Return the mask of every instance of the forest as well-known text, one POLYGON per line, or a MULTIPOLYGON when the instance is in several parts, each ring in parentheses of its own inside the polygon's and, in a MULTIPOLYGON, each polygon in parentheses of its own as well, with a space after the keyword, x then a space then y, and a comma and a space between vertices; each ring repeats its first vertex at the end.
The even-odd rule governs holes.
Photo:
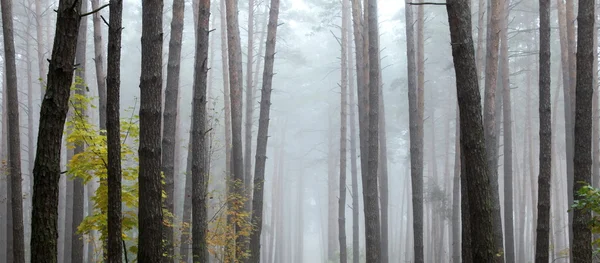
POLYGON ((600 129, 597 9, 600 3, 593 0, 41 0, 0 0, 2 26, 0 58, 0 262, 13 263, 190 263, 430 263, 498 263, 600 262, 600 129))

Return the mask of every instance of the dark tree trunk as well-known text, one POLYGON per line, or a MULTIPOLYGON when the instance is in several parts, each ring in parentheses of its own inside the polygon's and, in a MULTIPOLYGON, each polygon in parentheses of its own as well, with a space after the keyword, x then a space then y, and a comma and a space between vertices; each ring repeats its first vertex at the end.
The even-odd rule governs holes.
POLYGON ((338 208, 338 227, 339 253, 340 263, 346 263, 348 257, 347 253, 346 230, 346 219, 345 215, 346 199, 347 149, 347 100, 348 78, 347 44, 348 35, 347 26, 349 25, 348 21, 348 1, 342 0, 342 10, 341 45, 341 66, 340 119, 340 156, 339 185, 338 208))
MULTIPOLYGON (((574 186, 573 191, 574 195, 585 183, 591 183, 591 170, 592 162, 591 143, 592 127, 593 69, 593 63, 595 60, 593 56, 593 42, 595 18, 595 1, 591 0, 580 0, 578 12, 577 54, 576 107, 574 136, 575 140, 574 163, 574 182, 578 182, 574 186)), ((592 257, 591 230, 588 224, 591 219, 591 213, 588 211, 575 209, 573 215, 573 227, 572 262, 592 262, 592 257)), ((575 194, 574 199, 577 200, 581 198, 575 194)))
POLYGON ((494 231, 494 240, 496 247, 496 253, 503 254, 503 238, 499 196, 497 162, 498 164, 496 124, 495 118, 498 63, 499 37, 502 19, 503 0, 493 1, 489 0, 488 17, 486 52, 485 81, 484 116, 484 128, 487 157, 491 187, 494 231))
POLYGON ((262 230, 263 202, 264 181, 268 134, 270 110, 273 72, 277 29, 279 10, 279 0, 271 0, 270 7, 265 56, 265 64, 263 72, 263 79, 259 118, 259 124, 257 136, 257 143, 254 178, 254 191, 252 201, 252 224, 255 228, 250 237, 250 263, 260 263, 260 238, 262 230))
POLYGON ((450 31, 452 43, 463 43, 459 45, 453 45, 452 50, 456 79, 457 91, 460 113, 461 135, 461 143, 464 155, 465 178, 467 182, 469 214, 469 218, 477 218, 477 220, 470 220, 472 258, 473 262, 494 262, 499 259, 495 256, 496 245, 494 241, 491 187, 488 167, 486 162, 487 158, 483 131, 479 90, 472 38, 469 2, 465 0, 449 0, 446 6, 449 18, 450 31))
POLYGON ((193 262, 208 262, 208 255, 207 233, 208 229, 207 222, 207 192, 209 168, 207 165, 207 151, 205 150, 208 144, 206 128, 206 100, 208 65, 209 23, 210 9, 210 0, 201 0, 199 4, 198 16, 196 50, 194 89, 193 101, 192 144, 192 234, 192 248, 193 262))
MULTIPOLYGON (((184 23, 184 9, 185 4, 184 0, 173 0, 173 10, 171 25, 167 71, 167 76, 165 94, 165 102, 163 116, 164 125, 163 127, 162 150, 162 170, 164 174, 166 198, 164 201, 164 205, 167 211, 174 215, 175 175, 175 146, 177 130, 177 116, 179 109, 179 86, 180 64, 182 40, 184 23)), ((162 262, 174 262, 174 244, 173 240, 174 230, 171 224, 163 227, 163 235, 165 251, 162 262)), ((172 222, 174 217, 167 219, 172 222)))
POLYGON ((80 22, 79 13, 81 2, 76 0, 60 0, 57 10, 56 36, 48 73, 47 88, 41 107, 38 139, 44 142, 37 147, 34 169, 34 185, 32 219, 31 262, 47 262, 52 263, 57 262, 57 246, 58 191, 58 185, 61 171, 60 162, 60 156, 63 130, 68 109, 68 103, 73 75, 78 30, 80 22))
MULTIPOLYGON (((369 116, 368 137, 368 166, 365 172, 363 172, 363 193, 365 220, 366 261, 376 263, 381 262, 382 258, 381 251, 381 233, 379 209, 378 180, 377 176, 379 151, 379 129, 378 125, 379 105, 379 91, 380 87, 379 76, 380 65, 379 54, 379 37, 377 9, 377 0, 368 0, 368 6, 364 12, 368 15, 368 33, 369 81, 368 90, 369 116)), ((366 133, 366 129, 362 130, 366 133)))
POLYGON ((509 50, 509 44, 507 35, 508 25, 509 6, 510 0, 505 0, 503 8, 504 12, 502 18, 502 29, 500 33, 501 47, 500 67, 502 88, 502 101, 503 133, 503 159, 504 166, 503 170, 504 174, 504 207, 505 255, 505 261, 508 263, 515 263, 515 257, 514 225, 513 214, 513 169, 512 126, 512 111, 510 83, 509 50))
POLYGON ((8 124, 8 163, 11 193, 10 192, 12 219, 12 232, 13 242, 12 251, 8 251, 13 255, 13 263, 25 263, 25 258, 23 224, 23 211, 21 167, 21 155, 19 115, 19 107, 17 81, 16 56, 14 41, 13 24, 12 1, 8 0, 3 0, 0 2, 1 8, 5 60, 6 84, 5 86, 7 98, 8 124))
POLYGON ((123 0, 110 0, 110 10, 108 40, 107 69, 106 123, 107 129, 108 165, 107 173, 108 199, 108 237, 106 251, 107 261, 111 263, 118 263, 122 262, 122 253, 123 249, 122 234, 122 222, 121 177, 121 150, 120 127, 120 71, 121 49, 122 19, 123 0))
POLYGON ((160 262, 163 253, 162 244, 163 213, 162 208, 161 147, 161 138, 162 80, 162 60, 163 28, 162 24, 163 0, 147 0, 142 3, 142 35, 140 92, 140 135, 139 158, 139 221, 138 262, 160 262))
POLYGON ((413 12, 411 8, 405 8, 406 28, 407 50, 408 91, 410 134, 410 156, 412 199, 412 204, 414 243, 414 262, 419 263, 424 262, 423 245, 423 171, 422 166, 423 162, 421 149, 422 143, 418 134, 418 124, 420 121, 418 110, 418 102, 416 58, 414 38, 414 25, 413 12))
MULTIPOLYGON (((84 248, 83 236, 79 233, 78 228, 83 220, 84 214, 84 189, 83 178, 79 177, 75 177, 73 180, 73 206, 71 227, 72 231, 71 236, 71 262, 83 262, 84 248)), ((87 36, 87 16, 81 18, 78 35, 75 62, 77 66, 76 75, 78 79, 75 93, 80 96, 86 96, 86 81, 85 74, 86 70, 85 66, 86 62, 87 36)), ((73 116, 75 118, 82 119, 86 114, 86 108, 75 106, 73 116)), ((78 154, 83 152, 85 146, 81 143, 75 145, 74 154, 78 154)), ((87 12, 88 1, 82 1, 81 6, 81 13, 87 12)))
POLYGON ((537 208, 538 212, 536 237, 535 262, 549 262, 550 226, 550 209, 552 161, 552 138, 551 121, 552 117, 551 112, 551 96, 550 87, 551 83, 550 68, 550 59, 551 55, 550 46, 550 0, 540 0, 539 5, 540 27, 539 32, 540 36, 539 65, 539 108, 540 128, 539 132, 540 140, 538 190, 538 201, 537 208))

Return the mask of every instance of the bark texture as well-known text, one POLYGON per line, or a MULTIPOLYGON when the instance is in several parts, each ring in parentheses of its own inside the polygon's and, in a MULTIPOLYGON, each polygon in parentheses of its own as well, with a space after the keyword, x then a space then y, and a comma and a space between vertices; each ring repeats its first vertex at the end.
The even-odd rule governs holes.
POLYGON ((347 261, 346 222, 345 212, 346 204, 346 199, 347 151, 347 100, 348 78, 348 73, 347 68, 348 64, 347 57, 347 43, 348 33, 347 29, 348 23, 348 8, 346 0, 342 0, 342 11, 341 44, 341 82, 340 86, 341 90, 340 95, 340 149, 339 164, 340 168, 339 173, 339 186, 338 209, 338 229, 339 253, 340 263, 346 263, 347 261))
POLYGON ((491 186, 488 173, 486 149, 483 142, 484 138, 479 91, 471 28, 471 16, 468 0, 449 0, 446 6, 449 20, 452 49, 456 79, 457 91, 460 113, 461 137, 461 145, 464 156, 465 178, 467 185, 468 196, 469 218, 477 218, 477 220, 470 220, 472 262, 493 262, 497 260, 495 253, 496 246, 494 241, 493 226, 491 186))
MULTIPOLYGON (((99 127, 102 131, 106 129, 107 92, 106 85, 106 75, 104 69, 104 65, 102 35, 102 30, 103 23, 101 17, 100 12, 93 13, 94 53, 94 57, 96 77, 98 93, 99 107, 99 127)), ((99 4, 99 0, 91 0, 92 10, 96 10, 100 7, 99 4)))
POLYGON ((25 257, 23 223, 23 209, 21 167, 21 153, 19 115, 19 107, 17 81, 16 56, 14 41, 13 24, 12 1, 7 0, 0 1, 2 17, 2 25, 5 60, 6 84, 5 86, 7 98, 8 121, 7 125, 8 129, 8 164, 10 180, 10 187, 11 191, 10 196, 11 201, 12 229, 8 230, 12 232, 12 251, 7 251, 12 254, 12 262, 17 263, 25 263, 25 257))
POLYGON ((207 159, 208 158, 206 148, 208 146, 206 133, 206 103, 208 64, 209 27, 210 7, 210 0, 201 0, 199 3, 197 33, 194 90, 193 101, 192 146, 192 235, 192 246, 193 262, 208 262, 209 258, 208 250, 207 237, 208 226, 207 223, 207 190, 209 169, 207 159))
POLYGON ((120 127, 120 71, 121 49, 122 21, 123 0, 110 0, 110 10, 108 39, 107 70, 106 118, 107 134, 108 160, 107 176, 108 196, 108 237, 106 251, 107 261, 111 263, 118 263, 122 262, 122 253, 123 249, 122 234, 122 222, 121 177, 121 150, 120 127))
MULTIPOLYGON (((574 137, 575 142, 574 147, 574 183, 573 193, 575 194, 574 200, 580 199, 576 192, 586 183, 591 183, 591 179, 592 155, 591 151, 592 119, 593 77, 593 64, 594 60, 593 53, 594 46, 593 45, 593 33, 595 22, 595 1, 591 0, 580 0, 578 11, 577 53, 576 106, 574 137)), ((577 263, 592 262, 592 257, 591 230, 588 224, 591 219, 591 213, 583 210, 574 209, 573 216, 573 225, 572 262, 577 263)))
POLYGON ((162 20, 163 8, 163 0, 145 0, 142 4, 142 32, 140 92, 140 109, 139 113, 140 119, 139 166, 139 206, 138 219, 139 225, 138 262, 160 262, 163 253, 162 240, 163 216, 162 208, 161 147, 161 137, 162 83, 162 60, 163 26, 162 20))
MULTIPOLYGON (((164 205, 167 211, 174 215, 175 175, 175 157, 176 149, 175 145, 177 138, 177 117, 179 109, 179 88, 180 66, 182 40, 184 23, 184 12, 185 4, 184 0, 174 0, 172 8, 172 17, 170 35, 166 85, 165 94, 165 102, 163 116, 164 121, 162 143, 162 172, 164 173, 166 198, 164 201, 164 205)), ((165 250, 162 262, 174 262, 174 230, 171 224, 163 226, 163 235, 165 250)), ((174 217, 166 220, 173 222, 174 217)))
POLYGON ((254 61, 254 12, 255 0, 248 0, 248 21, 247 28, 248 32, 246 70, 246 105, 245 113, 246 117, 245 121, 244 140, 244 158, 246 161, 244 164, 244 179, 246 192, 246 196, 249 198, 246 203, 246 209, 250 210, 252 194, 251 188, 252 186, 252 164, 251 160, 252 150, 252 130, 254 106, 254 87, 252 69, 254 61))
POLYGON ((61 171, 60 158, 62 135, 68 109, 68 103, 73 75, 78 30, 80 22, 79 12, 82 1, 72 0, 61 0, 57 9, 56 36, 54 42, 47 80, 47 88, 41 107, 38 140, 45 142, 37 146, 34 168, 34 185, 32 219, 32 235, 31 246, 32 262, 46 262, 53 263, 57 262, 57 246, 58 186, 61 171))
POLYGON ((549 262, 550 228, 550 214, 552 159, 551 95, 550 87, 551 83, 550 68, 550 60, 551 56, 550 45, 550 0, 539 0, 540 27, 539 32, 540 36, 539 63, 539 113, 540 123, 539 134, 540 138, 539 151, 538 203, 537 208, 538 212, 536 236, 535 262, 549 262))

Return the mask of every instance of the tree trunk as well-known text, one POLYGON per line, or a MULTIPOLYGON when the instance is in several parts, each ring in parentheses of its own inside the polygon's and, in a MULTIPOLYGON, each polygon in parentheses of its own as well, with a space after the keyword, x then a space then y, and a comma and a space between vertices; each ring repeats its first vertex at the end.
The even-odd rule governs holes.
MULTIPOLYGON (((600 115, 598 102, 598 58, 597 60, 598 53, 597 49, 593 49, 594 60, 593 65, 593 83, 594 91, 592 111, 593 120, 592 141, 592 180, 593 184, 596 188, 600 187, 600 115)), ((594 29, 593 44, 594 47, 598 46, 598 31, 594 29)), ((598 11, 598 8, 595 9, 598 11)))
MULTIPOLYGON (((298 178, 298 184, 296 203, 297 201, 297 212, 296 216, 297 220, 297 225, 295 250, 295 263, 303 263, 304 255, 304 215, 303 211, 304 211, 303 207, 304 199, 304 175, 303 170, 298 178)), ((342 260, 342 257, 339 258, 342 260)))
POLYGON ((205 148, 207 147, 206 132, 206 98, 208 67, 209 22, 210 10, 210 1, 206 0, 201 0, 199 8, 197 29, 198 27, 196 46, 195 77, 194 82, 192 136, 192 226, 192 253, 194 262, 208 262, 207 225, 207 192, 209 168, 206 161, 207 158, 205 148))
POLYGON ((454 165, 454 172, 452 180, 453 181, 452 192, 452 239, 452 262, 457 263, 461 262, 461 234, 460 229, 461 225, 460 218, 461 213, 460 186, 461 159, 460 142, 460 129, 458 105, 456 109, 455 132, 455 143, 454 148, 455 152, 454 165))
MULTIPOLYGON (((169 47, 166 87, 165 92, 165 102, 163 116, 164 125, 163 127, 162 150, 162 170, 164 174, 166 198, 164 201, 165 211, 174 214, 175 176, 175 145, 177 130, 177 116, 179 108, 179 86, 180 64, 182 40, 184 22, 184 0, 173 0, 173 9, 169 47)), ((174 230, 171 224, 163 227, 163 235, 165 251, 162 262, 174 262, 174 230)), ((166 219, 172 222, 174 217, 166 219)))
POLYGON ((536 237, 535 258, 536 262, 549 262, 550 224, 550 202, 552 163, 552 138, 551 121, 552 117, 551 113, 550 70, 550 5, 549 0, 539 0, 540 24, 539 77, 539 108, 540 128, 539 132, 540 140, 538 190, 538 201, 537 208, 538 212, 536 237))
MULTIPOLYGON (((354 58, 352 50, 352 42, 350 35, 349 35, 347 44, 349 53, 347 52, 348 57, 349 83, 349 100, 348 107, 349 111, 350 141, 350 165, 352 185, 352 242, 352 257, 353 263, 358 263, 360 250, 359 243, 359 207, 358 184, 358 175, 356 145, 356 134, 355 113, 356 109, 354 77, 352 67, 354 65, 354 58)), ((350 23, 351 17, 346 16, 348 23, 350 23)), ((346 29, 350 32, 350 25, 347 25, 346 29)))
POLYGON ((378 123, 379 135, 379 154, 378 173, 380 181, 379 184, 380 195, 381 215, 381 239, 382 259, 382 263, 386 263, 389 262, 389 229, 388 225, 389 219, 389 215, 388 172, 387 143, 387 134, 385 129, 386 125, 384 100, 383 91, 382 74, 380 69, 379 72, 379 104, 379 119, 378 123))
POLYGON ((336 218, 339 215, 335 212, 338 211, 336 200, 339 193, 336 189, 337 177, 337 172, 336 170, 337 166, 335 146, 335 131, 333 123, 333 118, 331 114, 333 110, 331 105, 328 110, 328 149, 327 158, 328 166, 327 171, 328 175, 327 180, 327 232, 328 230, 327 239, 327 260, 335 260, 336 256, 339 252, 337 249, 339 244, 337 222, 336 218))
MULTIPOLYGON (((83 178, 79 177, 75 177, 73 180, 73 209, 71 226, 72 230, 72 234, 71 238, 72 242, 71 253, 71 262, 83 262, 84 248, 83 236, 79 233, 78 228, 83 220, 84 214, 84 189, 83 178)), ((75 73, 79 80, 76 80, 76 88, 75 93, 80 96, 85 97, 86 95, 86 79, 85 75, 86 70, 85 66, 86 62, 87 36, 87 16, 81 18, 77 40, 76 56, 75 61, 77 68, 75 73)), ((86 115, 86 108, 74 106, 74 118, 84 119, 86 115)), ((83 152, 85 146, 81 143, 75 145, 74 154, 78 154, 83 152)), ((81 13, 87 12, 88 1, 82 1, 81 6, 81 13)))
POLYGON ((452 43, 464 43, 460 45, 452 45, 452 51, 456 76, 457 93, 460 111, 461 137, 461 143, 464 154, 465 178, 467 182, 469 214, 469 218, 477 218, 477 221, 470 220, 471 244, 473 262, 494 262, 500 259, 495 256, 495 245, 493 231, 493 220, 491 186, 488 167, 486 162, 487 158, 485 145, 483 143, 484 139, 479 90, 472 38, 471 27, 471 17, 468 1, 464 0, 450 0, 446 6, 449 18, 450 31, 452 43))
POLYGON ((47 79, 47 91, 41 106, 39 131, 38 136, 44 143, 38 144, 34 169, 34 185, 32 219, 32 235, 31 246, 32 262, 47 262, 52 263, 57 262, 57 249, 56 244, 57 230, 58 184, 61 172, 60 161, 61 144, 64 125, 68 109, 68 102, 70 94, 70 87, 72 82, 78 30, 80 22, 79 13, 81 2, 74 0, 61 0, 57 9, 56 36, 47 79))
POLYGON ((252 129, 254 105, 254 93, 252 68, 254 60, 254 12, 255 0, 248 0, 248 24, 247 28, 248 32, 247 44, 246 77, 246 105, 245 113, 246 117, 245 121, 244 148, 244 158, 247 162, 244 162, 244 186, 246 190, 246 194, 247 198, 245 207, 250 213, 251 207, 252 189, 251 191, 252 183, 252 164, 251 160, 252 152, 252 129))
POLYGON ((347 44, 348 34, 347 28, 348 24, 348 5, 346 0, 342 0, 342 16, 341 39, 341 73, 340 112, 340 157, 339 183, 338 214, 338 229, 339 251, 340 263, 347 263, 346 223, 345 211, 346 205, 346 191, 347 155, 347 100, 348 78, 347 44))
POLYGON ((108 153, 108 171, 107 175, 108 197, 108 237, 106 251, 107 261, 113 263, 118 263, 122 262, 122 253, 123 249, 122 234, 122 222, 121 177, 121 150, 120 127, 120 71, 121 49, 122 19, 123 0, 110 0, 110 7, 107 64, 107 82, 106 111, 107 141, 108 153))
POLYGON ((163 0, 147 0, 142 3, 142 35, 140 91, 141 90, 139 117, 140 115, 139 178, 139 221, 138 262, 160 262, 163 253, 162 244, 163 213, 162 208, 161 147, 161 139, 162 79, 162 60, 163 28, 162 24, 163 0))
POLYGON ((19 115, 19 106, 17 81, 16 58, 13 31, 13 20, 12 3, 8 0, 2 0, 0 4, 3 24, 3 36, 6 71, 6 84, 5 86, 7 98, 8 122, 8 163, 11 193, 10 192, 12 220, 12 239, 13 243, 12 250, 12 262, 19 263, 25 263, 25 258, 23 224, 22 176, 21 171, 21 155, 19 115))
MULTIPOLYGON (((38 71, 40 83, 40 97, 43 102, 45 92, 47 87, 47 79, 45 80, 46 74, 45 69, 46 58, 44 58, 44 50, 45 50, 43 38, 43 29, 44 31, 43 22, 44 22, 42 18, 43 9, 42 5, 43 5, 42 0, 35 0, 35 10, 36 32, 37 54, 38 67, 38 71)), ((46 43, 49 45, 51 43, 46 43)), ((47 27, 50 28, 50 26, 47 27)))
POLYGON ((407 53, 408 89, 410 144, 410 160, 411 174, 413 229, 414 237, 414 262, 419 263, 424 262, 423 245, 423 176, 422 137, 418 137, 419 131, 419 124, 421 120, 419 116, 418 109, 417 75, 414 38, 414 25, 413 12, 411 8, 405 8, 406 25, 407 53))
POLYGON ((501 47, 500 67, 502 88, 503 143, 504 183, 504 220, 505 242, 505 259, 507 263, 515 263, 514 220, 513 196, 513 163, 512 132, 512 115, 511 92, 510 82, 509 45, 507 34, 508 26, 508 17, 510 10, 509 6, 510 2, 505 0, 503 6, 504 12, 502 18, 502 29, 500 33, 501 47))
MULTIPOLYGON (((581 187, 586 183, 591 183, 591 169, 592 165, 591 140, 592 130, 593 64, 595 60, 593 56, 593 42, 595 18, 595 1, 589 0, 580 0, 578 12, 577 53, 576 108, 574 136, 575 140, 574 163, 574 182, 573 193, 576 194, 581 187)), ((591 218, 591 212, 582 210, 575 209, 573 215, 573 229, 572 262, 592 262, 592 257, 591 230, 588 225, 591 218)), ((575 200, 581 199, 579 196, 574 196, 575 200)))
MULTIPOLYGON (((0 251, 0 259, 5 260, 7 263, 12 255, 9 251, 8 240, 12 229, 8 229, 8 212, 11 208, 8 203, 10 197, 8 192, 9 188, 9 181, 7 175, 0 179, 0 197, 8 202, 0 202, 0 227, 0 251)), ((2 118, 0 140, 0 160, 7 160, 8 152, 8 117, 7 102, 8 100, 6 94, 6 81, 2 81, 0 85, 2 88, 2 112, 1 114, 2 118)), ((7 171, 2 171, 2 175, 6 175, 5 172, 7 171)), ((5 80, 4 76, 3 80, 5 80)))
MULTIPOLYGON (((33 167, 35 156, 35 132, 33 98, 33 77, 31 43, 32 37, 27 37, 25 41, 26 48, 26 52, 25 56, 26 60, 27 78, 27 129, 27 162, 28 164, 26 169, 27 173, 26 189, 24 195, 30 197, 32 193, 33 181, 33 167)), ((23 205, 24 209, 24 240, 25 262, 31 262, 30 256, 31 216, 31 199, 27 197, 23 205)), ((32 21, 28 18, 27 23, 27 28, 26 32, 29 36, 31 33, 32 21)))
POLYGON ((487 10, 486 5, 486 0, 478 0, 478 10, 477 15, 478 13, 477 36, 476 59, 477 71, 479 79, 483 78, 485 66, 484 65, 484 52, 483 43, 485 29, 484 18, 487 10))
POLYGON ((265 57, 265 64, 263 72, 263 79, 259 118, 259 124, 257 136, 257 142, 254 178, 254 191, 252 199, 252 224, 255 228, 250 237, 250 263, 256 263, 260 262, 260 239, 262 230, 263 202, 263 197, 267 146, 271 98, 273 72, 277 29, 279 10, 279 0, 271 0, 270 7, 265 57))

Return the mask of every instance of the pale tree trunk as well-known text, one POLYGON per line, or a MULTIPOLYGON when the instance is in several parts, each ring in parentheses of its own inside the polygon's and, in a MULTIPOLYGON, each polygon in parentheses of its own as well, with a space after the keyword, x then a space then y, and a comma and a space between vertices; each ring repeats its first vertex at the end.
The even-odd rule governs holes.
MULTIPOLYGON (((593 66, 595 59, 593 56, 593 42, 595 19, 595 1, 591 0, 580 0, 578 9, 577 56, 576 105, 574 136, 574 179, 573 192, 576 193, 585 183, 591 183, 592 154, 591 150, 592 132, 593 66)), ((574 209, 573 218, 573 238, 571 258, 573 262, 592 262, 592 257, 591 230, 588 225, 591 218, 591 212, 584 210, 574 209)), ((575 200, 579 200, 582 197, 574 196, 575 200)))
MULTIPOLYGON (((24 195, 31 197, 33 188, 33 167, 35 156, 35 150, 36 146, 35 141, 35 134, 36 130, 34 120, 33 95, 33 80, 31 42, 31 37, 26 37, 26 52, 27 86, 27 125, 28 129, 27 134, 27 151, 28 159, 27 171, 28 179, 26 184, 26 192, 24 195)), ((30 253, 31 219, 31 198, 28 197, 24 205, 24 239, 25 261, 30 263, 30 253)), ((27 20, 27 34, 30 35, 32 23, 30 19, 27 20)))
POLYGON ((381 235, 382 263, 387 263, 389 260, 389 228, 388 224, 389 220, 389 213, 388 174, 387 139, 385 113, 383 90, 382 73, 380 69, 378 74, 379 82, 379 118, 378 122, 379 136, 379 158, 378 169, 380 197, 381 215, 381 235))
POLYGON ((329 118, 328 127, 328 150, 327 159, 328 163, 327 194, 327 251, 328 253, 327 260, 335 260, 336 256, 339 252, 337 243, 339 244, 337 222, 336 218, 338 215, 338 208, 336 202, 338 192, 336 188, 337 178, 336 173, 337 164, 336 166, 335 135, 335 131, 333 123, 333 117, 331 116, 332 108, 331 106, 328 111, 329 118))
POLYGON ((6 110, 8 111, 7 128, 8 126, 8 164, 10 180, 10 191, 12 222, 12 239, 12 250, 7 251, 12 254, 12 262, 19 263, 25 263, 25 257, 23 223, 22 177, 21 170, 21 154, 18 93, 17 80, 16 57, 13 30, 13 20, 12 3, 8 0, 1 0, 1 9, 3 25, 3 30, 4 52, 6 78, 5 93, 7 100, 6 110))
MULTIPOLYGON (((78 228, 83 220, 84 214, 84 189, 83 178, 79 177, 75 177, 73 180, 73 206, 71 228, 72 233, 71 238, 72 245, 71 252, 71 262, 83 262, 84 250, 83 236, 79 233, 78 228)), ((75 73, 80 82, 76 81, 77 84, 75 93, 80 96, 86 96, 86 70, 85 66, 87 59, 86 60, 87 38, 87 16, 81 18, 77 40, 77 45, 75 62, 77 66, 76 73, 75 73)), ((73 109, 75 118, 81 119, 86 118, 86 109, 82 107, 76 107, 73 109)), ((83 153, 85 145, 81 143, 75 145, 74 154, 83 153)), ((81 13, 87 12, 88 1, 82 1, 81 6, 81 13)))
POLYGON ((460 130, 458 106, 456 108, 455 132, 454 155, 454 172, 452 180, 453 185, 452 186, 452 231, 451 235, 452 237, 452 262, 456 263, 461 262, 461 245, 460 216, 461 212, 460 187, 461 156, 460 152, 460 130))
POLYGON ((254 191, 252 199, 252 224, 256 227, 250 236, 250 263, 256 263, 260 262, 260 239, 262 230, 263 202, 266 156, 270 114, 272 84, 275 50, 277 27, 279 11, 279 0, 271 0, 270 7, 265 59, 265 64, 263 72, 263 77, 259 118, 259 124, 257 136, 257 142, 254 178, 254 191))
POLYGON ((297 221, 295 252, 295 263, 303 263, 304 253, 304 215, 303 211, 304 211, 303 207, 304 199, 304 175, 303 170, 298 178, 298 185, 296 203, 297 201, 297 208, 296 206, 297 211, 296 215, 297 221))
POLYGON ((515 263, 515 257, 514 225, 513 214, 513 166, 512 129, 512 109, 511 98, 509 54, 509 44, 507 35, 508 27, 509 6, 510 0, 505 0, 503 5, 504 13, 502 17, 502 28, 500 32, 501 49, 500 52, 500 74, 502 86, 502 101, 503 133, 503 162, 504 166, 503 170, 504 182, 504 209, 505 257, 506 263, 515 263))
MULTIPOLYGON (((593 127, 592 134, 592 159, 592 180, 593 184, 596 188, 600 187, 600 122, 600 114, 598 104, 598 58, 597 60, 598 52, 596 48, 593 51, 594 60, 593 65, 593 82, 594 94, 592 104, 593 127)), ((598 46, 598 30, 594 30, 593 43, 594 48, 598 46)), ((596 23, 597 22, 597 18, 595 18, 596 23)), ((596 11, 598 10, 596 7, 596 11)))
POLYGON ((491 186, 488 167, 486 162, 487 158, 481 114, 480 98, 471 29, 471 18, 468 0, 450 0, 446 6, 449 18, 451 41, 455 43, 465 43, 461 45, 453 45, 452 50, 456 79, 457 92, 460 111, 461 137, 461 143, 464 155, 465 178, 467 182, 468 195, 469 217, 478 221, 470 220, 471 244, 473 262, 491 262, 500 261, 501 257, 496 257, 493 230, 493 216, 491 186))
POLYGON ((121 263, 122 259, 123 242, 122 237, 122 229, 121 170, 121 148, 120 125, 120 75, 121 45, 123 0, 110 0, 110 8, 107 61, 106 98, 106 117, 108 160, 107 176, 108 196, 108 211, 107 215, 108 223, 108 237, 106 243, 105 254, 109 263, 121 263))
POLYGON ((162 63, 163 25, 162 19, 163 9, 163 0, 147 0, 142 3, 142 28, 141 67, 140 88, 141 92, 139 113, 140 119, 139 174, 139 220, 138 262, 160 262, 163 253, 162 244, 162 231, 163 215, 162 208, 161 161, 161 133, 162 121, 161 117, 162 101, 162 91, 163 67, 162 63))
MULTIPOLYGON (((45 73, 46 65, 45 67, 46 59, 44 56, 44 49, 45 51, 43 36, 43 24, 44 22, 42 18, 42 13, 44 12, 42 8, 43 0, 35 0, 35 9, 36 31, 37 57, 38 65, 38 73, 40 81, 40 97, 42 100, 46 89, 47 80, 46 79, 46 71, 45 73)), ((51 43, 46 43, 49 45, 51 43)))
POLYGON ((539 111, 540 125, 539 132, 540 136, 539 149, 539 166, 538 189, 538 201, 537 208, 538 212, 536 237, 535 256, 536 262, 548 262, 549 258, 550 230, 550 223, 551 219, 550 215, 552 158, 551 104, 550 79, 551 81, 550 70, 550 0, 539 0, 540 25, 539 76, 539 111))
MULTIPOLYGON (((173 0, 172 16, 167 67, 167 76, 165 94, 165 100, 163 116, 164 121, 162 143, 162 171, 164 175, 166 198, 164 201, 165 210, 174 215, 175 207, 174 201, 175 189, 175 160, 177 133, 177 119, 179 108, 179 83, 181 52, 182 40, 184 24, 184 14, 185 4, 184 0, 173 0)), ((165 263, 174 261, 174 228, 171 226, 163 226, 163 235, 165 252, 161 261, 165 263)), ((166 220, 173 222, 174 217, 171 217, 166 220)))
POLYGON ((340 263, 346 263, 347 261, 346 223, 345 211, 346 205, 346 184, 347 162, 347 95, 348 83, 347 56, 348 48, 347 44, 348 34, 347 28, 348 24, 348 5, 346 0, 342 0, 342 16, 341 39, 341 82, 340 86, 341 90, 340 95, 340 148, 339 152, 340 156, 339 180, 338 213, 338 227, 339 253, 340 263))
POLYGON ((500 210, 497 163, 498 164, 496 124, 495 118, 497 81, 498 65, 499 37, 503 12, 502 12, 504 0, 494 1, 489 1, 491 12, 488 13, 488 25, 487 29, 485 79, 484 116, 484 128, 487 158, 491 187, 494 228, 494 240, 496 247, 496 253, 503 254, 503 241, 502 222, 500 210))
POLYGON ((246 190, 246 196, 249 200, 246 200, 245 208, 249 213, 251 209, 252 187, 252 164, 251 160, 252 152, 252 132, 254 103, 254 87, 252 69, 254 58, 254 22, 255 0, 248 0, 249 9, 247 29, 248 34, 247 43, 246 78, 246 105, 245 114, 244 147, 244 158, 246 161, 244 164, 244 186, 246 190))
MULTIPOLYGON (((352 50, 352 42, 350 34, 349 34, 347 45, 348 45, 348 66, 349 74, 348 78, 349 82, 349 100, 348 107, 349 111, 350 141, 350 165, 352 188, 351 187, 352 199, 352 259, 353 263, 358 263, 360 250, 359 245, 359 207, 358 184, 357 151, 356 153, 356 125, 355 114, 356 110, 354 72, 352 68, 354 65, 354 56, 352 50)), ((350 23, 351 18, 347 15, 347 23, 350 23)), ((345 27, 350 32, 350 24, 345 27)))
POLYGON ((484 44, 483 44, 485 28, 484 19, 486 16, 486 11, 488 10, 486 7, 486 0, 478 0, 478 13, 477 11, 478 17, 477 32, 476 55, 476 59, 477 71, 479 79, 483 79, 484 73, 484 44))
POLYGON ((73 75, 78 30, 80 22, 79 10, 81 5, 81 1, 61 0, 57 9, 56 37, 49 68, 47 84, 47 90, 50 95, 44 97, 41 108, 38 139, 44 141, 44 144, 38 144, 36 151, 36 158, 34 166, 34 184, 32 218, 32 235, 31 246, 32 262, 57 262, 57 249, 56 245, 58 208, 58 184, 61 172, 60 158, 62 135, 68 109, 68 103, 73 75))

